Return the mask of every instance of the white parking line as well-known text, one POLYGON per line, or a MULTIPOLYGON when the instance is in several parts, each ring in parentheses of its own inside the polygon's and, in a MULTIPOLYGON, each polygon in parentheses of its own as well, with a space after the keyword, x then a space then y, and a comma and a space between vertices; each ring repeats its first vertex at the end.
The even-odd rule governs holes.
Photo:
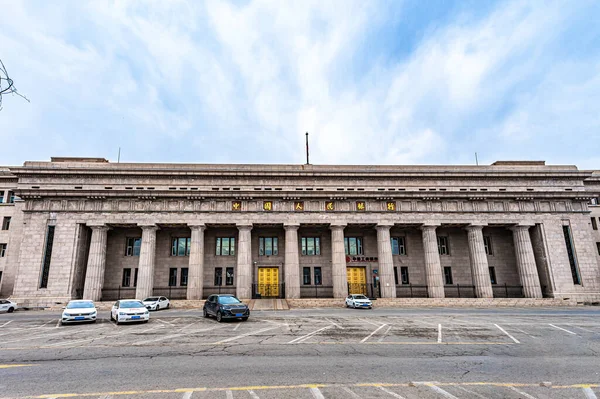
POLYGON ((440 324, 438 324, 438 337, 437 341, 438 343, 442 343, 442 325, 440 324))
POLYGON ((1 328, 11 323, 13 320, 11 320, 2 325, 0 327, 1 328))
POLYGON ((2 344, 5 344, 9 343, 26 341, 38 339, 41 339, 49 337, 55 337, 63 335, 71 334, 74 335, 84 331, 86 330, 79 330, 77 331, 63 331, 58 333, 48 334, 44 334, 31 336, 27 338, 21 338, 14 340, 6 341, 2 341, 2 344))
POLYGON ((234 331, 235 331, 241 326, 241 322, 240 324, 239 322, 233 330, 234 331))
POLYGON ((324 330, 328 329, 332 327, 332 325, 328 325, 328 326, 322 328, 314 331, 303 336, 299 337, 296 338, 291 341, 288 342, 288 344, 299 343, 315 335, 324 330))
POLYGON ((185 392, 182 397, 182 399, 190 399, 192 396, 193 392, 191 391, 187 392, 185 392))
POLYGON ((226 398, 229 399, 233 399, 233 394, 231 390, 227 390, 226 393, 226 398))
POLYGON ((522 396, 528 399, 537 399, 537 398, 525 392, 520 390, 513 386, 509 386, 509 390, 510 389, 522 396))
POLYGON ((371 322, 371 321, 361 318, 362 319, 358 319, 363 321, 374 326, 380 326, 383 324, 379 323, 371 322))
POLYGON ((476 392, 465 388, 461 386, 456 386, 457 388, 466 392, 476 397, 483 399, 488 399, 488 398, 484 396, 479 394, 476 392))
POLYGON ((425 384, 425 385, 438 393, 443 396, 450 399, 458 399, 457 397, 439 387, 435 385, 428 383, 429 384, 425 384))
POLYGON ((523 330, 515 327, 512 327, 513 330, 520 332, 528 336, 533 339, 538 339, 538 337, 534 336, 523 330))
POLYGON ((253 399, 260 399, 258 395, 252 390, 248 390, 248 392, 253 399))
POLYGON ((254 331, 240 335, 226 339, 213 343, 216 344, 220 344, 229 342, 242 338, 252 335, 257 334, 271 330, 276 329, 281 327, 279 326, 274 326, 276 327, 272 327, 254 331))
POLYGON ((555 328, 566 332, 573 335, 577 335, 576 333, 565 329, 552 324, 548 324, 551 326, 555 328))
POLYGON ((314 399, 325 399, 323 395, 319 389, 315 387, 313 387, 309 389, 314 399))
POLYGON ((382 386, 378 386, 377 388, 398 399, 405 399, 405 398, 398 394, 383 387, 382 386))
POLYGON ((348 393, 351 397, 358 399, 362 399, 363 398, 356 393, 351 390, 347 387, 342 387, 342 389, 348 393))
POLYGON ((597 397, 593 391, 590 387, 585 387, 587 388, 582 388, 583 391, 587 399, 597 399, 597 397))
POLYGON ((336 327, 340 329, 344 329, 344 327, 327 318, 325 318, 325 320, 336 326, 336 327))
POLYGON ((387 327, 389 328, 387 329, 386 330, 378 340, 378 342, 382 342, 385 337, 390 330, 391 330, 392 326, 391 325, 387 327))
POLYGON ((360 343, 364 343, 365 342, 380 330, 386 326, 387 326, 387 324, 383 324, 362 340, 361 339, 360 343))
POLYGON ((515 342, 515 343, 520 344, 520 341, 519 341, 505 330, 503 328, 496 324, 493 325, 495 326, 501 331, 515 342))

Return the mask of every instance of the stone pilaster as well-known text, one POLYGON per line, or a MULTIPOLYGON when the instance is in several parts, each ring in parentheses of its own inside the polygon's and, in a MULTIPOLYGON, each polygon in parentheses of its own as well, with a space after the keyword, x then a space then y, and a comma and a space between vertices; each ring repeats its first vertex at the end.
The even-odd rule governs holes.
POLYGON ((84 286, 83 299, 96 301, 100 301, 102 296, 102 290, 104 281, 106 260, 107 237, 107 233, 109 229, 107 226, 91 226, 92 232, 84 286))
POLYGON ((421 226, 422 232, 426 274, 426 279, 428 290, 428 294, 430 298, 445 298, 444 283, 439 255, 436 231, 436 226, 421 226))
POLYGON ((331 225, 330 228, 332 232, 332 268, 333 290, 333 294, 334 298, 345 298, 348 294, 348 287, 345 250, 344 239, 344 231, 345 225, 331 225))
POLYGON ((488 261, 482 233, 483 226, 474 225, 466 227, 468 238, 469 252, 472 276, 473 283, 475 287, 475 293, 477 298, 493 298, 493 293, 489 271, 488 261))
POLYGON ((238 298, 243 299, 250 299, 252 296, 252 267, 251 244, 251 235, 252 225, 238 225, 237 227, 239 232, 237 246, 237 272, 236 293, 238 298))
POLYGON ((396 298, 396 289, 394 276, 392 250, 390 238, 390 230, 391 226, 387 225, 378 225, 376 228, 377 232, 378 254, 378 268, 379 282, 381 289, 381 298, 396 298))
POLYGON ((542 294, 541 287, 532 244, 529 232, 529 226, 516 226, 509 228, 512 230, 518 271, 525 298, 541 298, 542 294))
POLYGON ((136 298, 140 300, 153 295, 155 261, 156 243, 156 232, 159 228, 155 225, 150 225, 146 226, 140 226, 142 230, 142 241, 140 251, 138 270, 138 278, 136 290, 136 298))
POLYGON ((285 263, 284 267, 285 279, 285 297, 288 299, 295 299, 300 298, 300 281, 299 272, 298 231, 299 225, 284 225, 285 233, 285 263))
POLYGON ((203 296, 204 257, 204 235, 205 225, 190 225, 191 233, 191 244, 189 257, 188 278, 187 294, 186 296, 188 300, 201 300, 203 296))

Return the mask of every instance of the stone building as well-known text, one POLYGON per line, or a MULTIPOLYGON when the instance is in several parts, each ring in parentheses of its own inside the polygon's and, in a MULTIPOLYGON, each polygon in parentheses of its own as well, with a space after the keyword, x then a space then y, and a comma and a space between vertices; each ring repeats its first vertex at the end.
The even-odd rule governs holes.
POLYGON ((378 297, 553 297, 600 301, 600 237, 591 218, 600 207, 591 204, 600 194, 600 174, 570 166, 551 166, 541 162, 497 162, 488 166, 374 166, 163 164, 124 164, 93 158, 54 158, 49 162, 26 162, 23 166, 0 169, 0 191, 4 190, 4 202, 0 206, 0 218, 11 217, 9 229, 0 231, 0 244, 4 245, 5 256, 0 259, 0 296, 10 296, 22 303, 43 305, 82 297, 96 300, 164 294, 176 298, 200 299, 217 292, 232 293, 242 298, 279 296, 288 298, 345 297, 349 292, 378 297))

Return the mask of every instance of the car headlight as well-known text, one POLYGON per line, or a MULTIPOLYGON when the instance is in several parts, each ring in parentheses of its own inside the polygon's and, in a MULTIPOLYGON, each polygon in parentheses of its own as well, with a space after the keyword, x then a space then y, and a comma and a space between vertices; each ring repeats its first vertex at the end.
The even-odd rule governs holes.
POLYGON ((149 314, 148 310, 146 308, 145 313, 145 314, 149 314))
POLYGON ((123 312, 119 312, 119 315, 122 316, 126 315, 127 314, 123 312))
POLYGON ((63 317, 69 317, 72 316, 68 313, 63 313, 63 317))

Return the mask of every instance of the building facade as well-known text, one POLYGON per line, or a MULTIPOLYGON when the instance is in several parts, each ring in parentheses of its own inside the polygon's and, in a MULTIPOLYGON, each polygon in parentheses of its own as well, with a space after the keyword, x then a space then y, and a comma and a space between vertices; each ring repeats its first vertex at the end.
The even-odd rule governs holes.
POLYGON ((4 195, 0 217, 11 217, 9 229, 0 231, 0 247, 4 244, 5 257, 0 258, 0 296, 11 296, 21 303, 43 305, 79 298, 108 301, 120 297, 143 297, 160 294, 183 299, 201 299, 218 292, 235 294, 239 297, 340 298, 352 292, 377 297, 504 297, 509 296, 575 298, 585 301, 600 301, 600 238, 592 215, 600 208, 593 204, 600 195, 600 174, 570 166, 549 166, 542 162, 497 162, 489 166, 381 166, 122 164, 94 158, 53 158, 51 162, 27 162, 21 167, 3 168, 0 182, 4 195))

